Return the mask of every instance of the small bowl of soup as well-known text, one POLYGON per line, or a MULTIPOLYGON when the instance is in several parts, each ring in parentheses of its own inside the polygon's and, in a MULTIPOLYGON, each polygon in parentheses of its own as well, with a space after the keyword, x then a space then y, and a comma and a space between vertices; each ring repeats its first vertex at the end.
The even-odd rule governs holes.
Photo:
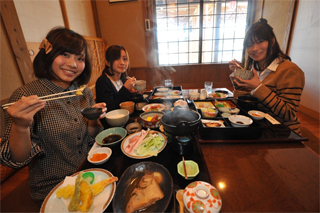
POLYGON ((104 130, 97 135, 95 139, 96 143, 100 145, 101 146, 114 146, 121 143, 122 140, 126 137, 127 133, 126 129, 125 129, 121 127, 113 127, 105 130, 104 130))
POLYGON ((103 164, 103 163, 107 162, 110 157, 112 153, 112 150, 108 147, 99 147, 101 148, 97 148, 92 151, 89 152, 87 159, 90 163, 97 165, 103 164))

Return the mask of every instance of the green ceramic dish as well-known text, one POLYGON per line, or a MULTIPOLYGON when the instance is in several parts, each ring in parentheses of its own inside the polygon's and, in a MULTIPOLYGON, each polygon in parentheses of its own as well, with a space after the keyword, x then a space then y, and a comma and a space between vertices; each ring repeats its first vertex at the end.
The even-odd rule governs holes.
MULTIPOLYGON (((191 160, 185 160, 186 167, 188 180, 190 180, 197 176, 199 173, 199 168, 197 163, 191 160)), ((180 161, 177 165, 178 173, 183 177, 185 177, 184 169, 183 165, 183 161, 180 161)))

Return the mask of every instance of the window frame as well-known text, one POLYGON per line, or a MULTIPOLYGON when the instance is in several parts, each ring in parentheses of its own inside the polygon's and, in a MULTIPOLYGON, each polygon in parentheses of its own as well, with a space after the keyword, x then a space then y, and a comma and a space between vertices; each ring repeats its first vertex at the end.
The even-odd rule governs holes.
MULTIPOLYGON (((203 11, 203 7, 204 3, 208 3, 203 0, 199 0, 200 7, 200 11, 199 18, 200 16, 199 25, 199 36, 197 41, 199 42, 198 55, 198 62, 196 63, 190 63, 188 59, 188 63, 184 63, 170 64, 171 63, 165 64, 159 64, 159 58, 158 49, 159 51, 158 42, 158 30, 157 25, 156 8, 156 4, 155 0, 151 0, 149 4, 147 2, 147 18, 151 17, 152 22, 150 23, 154 24, 150 26, 154 28, 153 34, 154 38, 154 44, 152 45, 155 49, 154 48, 156 55, 153 59, 153 64, 157 66, 179 66, 201 64, 221 64, 226 63, 221 61, 219 62, 207 62, 203 63, 202 57, 203 51, 204 53, 203 47, 202 49, 204 39, 203 38, 203 16, 204 18, 203 11), (152 11, 151 15, 149 10, 149 17, 148 14, 148 5, 149 5, 149 7, 152 11)), ((245 32, 251 24, 251 23, 253 19, 252 15, 253 13, 252 9, 254 4, 253 0, 247 0, 248 2, 247 12, 246 17, 246 23, 245 32)), ((245 49, 243 47, 242 49, 242 56, 245 49)), ((234 0, 237 2, 235 3, 243 1, 241 0, 234 0)), ((220 1, 216 0, 212 2, 215 3, 220 1)), ((235 40, 235 36, 231 39, 235 40)), ((220 2, 225 3, 225 0, 220 2)), ((234 50, 233 48, 232 51, 234 50)))

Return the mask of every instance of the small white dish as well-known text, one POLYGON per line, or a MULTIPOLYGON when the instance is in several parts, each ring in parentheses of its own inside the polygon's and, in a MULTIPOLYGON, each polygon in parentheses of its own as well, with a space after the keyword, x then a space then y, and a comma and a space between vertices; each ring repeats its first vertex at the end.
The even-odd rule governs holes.
POLYGON ((253 120, 250 118, 246 116, 240 115, 232 115, 228 117, 229 121, 230 121, 232 126, 235 127, 247 127, 253 123, 253 120))
POLYGON ((231 114, 226 112, 225 112, 220 115, 224 118, 229 118, 227 117, 231 116, 231 114))
POLYGON ((162 87, 155 89, 159 92, 166 92, 170 89, 165 87, 162 87))
POLYGON ((247 113, 254 119, 257 120, 261 120, 265 118, 265 113, 264 113, 260 111, 255 110, 251 110, 247 113))
POLYGON ((91 163, 97 165, 99 165, 105 163, 107 161, 108 161, 112 154, 112 150, 108 147, 100 147, 102 148, 97 148, 89 152, 88 157, 87 155, 87 160, 91 163), (105 155, 106 153, 106 157, 102 158, 104 159, 98 160, 97 161, 92 159, 95 154, 101 154, 105 155))
POLYGON ((234 114, 238 114, 240 112, 239 108, 235 108, 225 107, 222 107, 218 108, 220 112, 225 113, 234 114))

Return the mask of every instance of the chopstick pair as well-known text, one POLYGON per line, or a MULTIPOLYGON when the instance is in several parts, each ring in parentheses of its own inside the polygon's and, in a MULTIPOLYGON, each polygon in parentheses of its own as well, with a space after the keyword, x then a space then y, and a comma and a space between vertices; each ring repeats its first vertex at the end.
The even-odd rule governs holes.
MULTIPOLYGON (((78 89, 64 92, 58 93, 53 94, 39 97, 39 99, 45 100, 45 101, 61 99, 71 97, 84 95, 82 93, 82 91, 85 89, 86 85, 82 85, 84 86, 80 86, 78 89), (67 94, 72 93, 72 92, 76 92, 75 94, 62 96, 58 97, 53 97, 55 96, 67 94), (54 98, 51 98, 52 97, 54 98)), ((15 103, 17 102, 11 102, 13 103, 8 103, 1 106, 4 109, 6 109, 15 103)))
POLYGON ((185 179, 188 179, 186 167, 185 162, 184 156, 182 156, 183 164, 184 169, 185 179))

